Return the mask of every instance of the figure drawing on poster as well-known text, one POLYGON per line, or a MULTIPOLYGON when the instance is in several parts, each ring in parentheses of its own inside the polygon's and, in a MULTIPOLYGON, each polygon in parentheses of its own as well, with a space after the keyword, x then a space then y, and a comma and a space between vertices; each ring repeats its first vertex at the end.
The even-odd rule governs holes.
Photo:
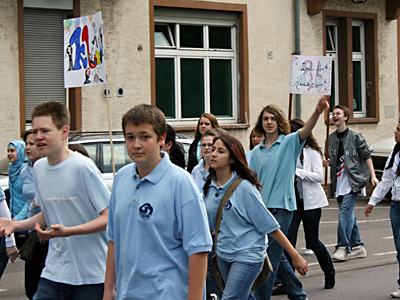
POLYGON ((93 15, 77 18, 64 20, 64 78, 65 88, 101 84, 106 83, 105 63, 104 62, 104 37, 101 11, 93 15))

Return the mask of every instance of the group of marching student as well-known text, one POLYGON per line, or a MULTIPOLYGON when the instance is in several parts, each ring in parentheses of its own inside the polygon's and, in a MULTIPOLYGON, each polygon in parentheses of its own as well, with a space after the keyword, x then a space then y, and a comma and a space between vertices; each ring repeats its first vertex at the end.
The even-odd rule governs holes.
MULTIPOLYGON (((290 299, 308 299, 300 281, 295 275, 294 270, 305 276, 308 264, 294 248, 300 219, 304 224, 306 243, 314 252, 325 275, 325 289, 335 286, 335 270, 330 256, 317 236, 322 207, 328 204, 320 183, 322 175, 322 159, 321 150, 311 132, 323 111, 329 108, 326 97, 321 97, 307 123, 297 119, 288 121, 279 107, 272 105, 263 107, 250 138, 252 151, 246 153, 238 140, 219 127, 217 119, 211 114, 203 114, 198 123, 195 140, 190 148, 189 158, 192 176, 176 165, 182 165, 182 149, 176 145, 174 130, 168 127, 163 113, 153 105, 140 104, 127 111, 122 118, 122 129, 124 133, 127 152, 133 162, 118 171, 110 195, 98 170, 90 159, 69 150, 66 141, 69 131, 69 113, 64 105, 54 102, 43 103, 32 111, 33 142, 38 148, 39 158, 34 159, 25 148, 31 162, 26 166, 26 157, 13 154, 21 152, 17 142, 9 143, 10 166, 11 208, 19 183, 11 178, 15 174, 22 178, 24 188, 26 174, 32 174, 33 188, 22 189, 27 205, 38 210, 21 220, 12 215, 2 214, 0 220, 0 235, 6 235, 5 253, 13 260, 19 255, 11 239, 14 232, 28 232, 35 229, 39 239, 48 243, 46 260, 33 299, 140 299, 270 299, 277 279, 283 284, 290 299), (253 292, 253 283, 258 278, 267 254, 273 268, 265 282, 253 292), (214 251, 224 286, 217 286, 211 263, 214 251), (234 186, 234 192, 227 197, 223 196, 234 186)), ((366 209, 367 216, 391 185, 395 188, 391 212, 392 224, 397 250, 398 229, 396 200, 398 196, 399 152, 397 146, 392 154, 383 178, 366 209)), ((333 113, 340 137, 340 143, 347 143, 346 134, 352 137, 358 134, 341 125, 349 118, 341 107, 342 113, 333 113)), ((338 243, 335 258, 343 250, 363 255, 363 245, 343 236, 338 243)), ((337 197, 339 206, 348 202, 358 190, 351 191, 341 184, 337 197)), ((369 154, 362 137, 358 135, 363 160, 369 165, 369 154)), ((360 167, 353 169, 350 163, 345 166, 349 172, 365 172, 360 167)), ((338 221, 344 223, 355 216, 350 212, 338 221)), ((342 157, 330 157, 330 164, 336 166, 342 157)), ((400 142, 400 126, 395 130, 396 142, 400 142)), ((371 172, 371 180, 376 183, 375 173, 371 172)), ((4 202, 0 195, 0 214, 4 202)), ((353 182, 349 179, 349 187, 353 189, 353 182)), ((25 141, 30 145, 28 134, 25 141)))
MULTIPOLYGON (((307 271, 307 263, 294 249, 295 241, 289 242, 286 236, 296 204, 295 174, 299 168, 304 174, 297 177, 306 182, 314 182, 310 185, 322 191, 321 200, 327 202, 326 198, 318 179, 307 178, 313 171, 310 165, 312 152, 318 152, 319 169, 322 177, 322 157, 319 148, 311 134, 320 114, 329 107, 324 96, 319 101, 314 112, 307 123, 297 120, 293 121, 296 125, 290 134, 290 125, 281 110, 276 105, 268 105, 261 112, 250 137, 250 147, 252 151, 245 153, 239 141, 219 128, 215 117, 203 115, 198 122, 209 126, 205 128, 198 126, 200 150, 201 161, 193 168, 192 175, 204 198, 211 230, 214 238, 218 208, 225 193, 238 176, 243 179, 222 210, 222 219, 214 246, 217 250, 217 260, 225 285, 222 293, 218 288, 213 277, 212 267, 208 266, 207 279, 207 299, 216 299, 216 296, 225 299, 267 299, 271 297, 277 274, 285 285, 289 299, 307 299, 307 296, 295 274, 294 269, 304 276, 307 271), (253 293, 252 286, 260 272, 267 252, 273 268, 265 283, 253 293), (306 159, 299 161, 298 156, 304 156, 303 147, 306 159), (290 263, 282 251, 285 250, 290 263)), ((318 239, 318 229, 321 213, 320 209, 324 204, 317 207, 313 204, 318 213, 313 218, 312 228, 313 233, 306 237, 316 254, 325 274, 325 288, 332 288, 335 284, 333 263, 325 247, 318 239)), ((213 254, 213 250, 209 255, 209 265, 213 254)), ((297 181, 300 188, 302 182, 297 181)))

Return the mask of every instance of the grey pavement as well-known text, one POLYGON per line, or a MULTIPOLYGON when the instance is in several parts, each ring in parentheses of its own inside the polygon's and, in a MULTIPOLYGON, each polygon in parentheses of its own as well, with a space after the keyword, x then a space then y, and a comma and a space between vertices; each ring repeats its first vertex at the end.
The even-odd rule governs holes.
MULTIPOLYGON (((384 201, 375 207, 370 217, 365 217, 364 212, 368 199, 358 199, 355 211, 359 226, 361 237, 366 247, 368 254, 367 258, 353 259, 345 262, 335 263, 337 283, 333 290, 323 290, 324 278, 316 259, 315 255, 303 255, 309 264, 309 273, 304 277, 300 278, 310 299, 320 300, 343 299, 365 299, 378 300, 390 298, 390 293, 397 289, 398 267, 390 224, 389 211, 390 201, 384 201)), ((13 264, 9 263, 0 283, 0 300, 18 300, 27 299, 24 294, 24 262, 19 260, 13 264)), ((330 200, 330 206, 323 209, 320 227, 320 239, 327 247, 329 253, 333 252, 336 241, 336 233, 338 213, 337 205, 335 200, 330 200)), ((300 226, 297 249, 299 253, 303 254, 305 245, 303 231, 300 226)), ((287 299, 287 296, 274 296, 271 300, 278 300, 287 299)))

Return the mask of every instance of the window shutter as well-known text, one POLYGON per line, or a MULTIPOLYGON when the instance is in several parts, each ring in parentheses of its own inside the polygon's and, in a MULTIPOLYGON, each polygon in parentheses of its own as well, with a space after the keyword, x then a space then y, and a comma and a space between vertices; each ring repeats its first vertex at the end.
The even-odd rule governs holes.
POLYGON ((64 54, 63 47, 64 40, 63 31, 63 22, 66 14, 64 10, 54 10, 36 9, 24 8, 24 39, 25 71, 25 95, 26 121, 31 122, 31 110, 36 106, 44 102, 54 101, 66 104, 66 90, 64 86, 63 58, 64 54))

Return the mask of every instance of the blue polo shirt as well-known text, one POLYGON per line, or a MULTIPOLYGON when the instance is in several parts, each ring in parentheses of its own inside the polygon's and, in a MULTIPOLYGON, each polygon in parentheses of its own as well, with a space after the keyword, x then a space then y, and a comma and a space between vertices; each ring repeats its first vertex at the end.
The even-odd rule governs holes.
MULTIPOLYGON (((262 201, 261 196, 256 187, 246 180, 243 180, 227 202, 223 210, 217 242, 217 255, 222 259, 228 262, 245 262, 256 263, 264 261, 266 254, 268 239, 266 235, 278 229, 279 225, 273 216, 267 209, 262 201)), ((234 171, 232 177, 227 183, 219 187, 216 184, 214 179, 212 179, 208 193, 205 199, 208 217, 213 228, 215 228, 216 222, 216 217, 220 203, 226 191, 231 184, 238 176, 234 171)))
POLYGON ((294 180, 297 161, 305 142, 304 139, 301 143, 298 132, 287 135, 280 134, 278 138, 273 144, 270 149, 264 146, 265 138, 252 150, 252 154, 249 165, 251 169, 255 170, 263 187, 261 192, 262 198, 267 208, 279 208, 291 211, 296 210, 296 201, 294 187, 294 180))
POLYGON ((210 252, 212 244, 204 202, 189 173, 171 163, 167 154, 163 158, 150 174, 141 179, 137 172, 135 163, 130 164, 119 170, 114 182, 111 197, 109 211, 108 233, 110 241, 114 242, 115 249, 116 283, 117 299, 187 299, 188 293, 188 268, 189 256, 201 252, 210 252))
POLYGON ((201 159, 198 164, 198 165, 194 167, 191 174, 201 194, 203 193, 203 188, 207 178, 209 174, 209 168, 205 174, 204 171, 204 163, 205 165, 204 159, 201 159))

